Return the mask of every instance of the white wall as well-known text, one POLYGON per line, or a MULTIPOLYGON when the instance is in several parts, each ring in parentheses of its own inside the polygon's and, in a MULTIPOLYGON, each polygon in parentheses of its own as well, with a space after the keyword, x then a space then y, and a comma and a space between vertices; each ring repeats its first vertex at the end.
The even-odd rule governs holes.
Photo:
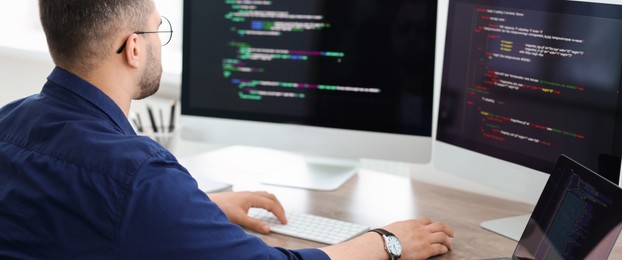
MULTIPOLYGON (((49 55, 39 19, 38 6, 38 1, 32 0, 0 0, 0 62, 0 107, 9 102, 39 92, 49 74, 54 67, 53 63, 49 55)), ((156 0, 160 13, 170 19, 173 26, 174 36, 170 44, 163 48, 163 67, 165 71, 162 80, 162 85, 158 93, 159 97, 178 99, 181 79, 181 60, 182 0, 156 0)))
POLYGON ((0 46, 0 106, 19 98, 38 93, 45 82, 47 76, 54 66, 51 60, 47 54, 6 48, 0 46))

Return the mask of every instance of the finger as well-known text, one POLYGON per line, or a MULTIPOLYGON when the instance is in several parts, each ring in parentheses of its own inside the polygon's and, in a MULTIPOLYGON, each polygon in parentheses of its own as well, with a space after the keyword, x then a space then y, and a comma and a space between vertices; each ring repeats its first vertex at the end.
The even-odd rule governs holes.
POLYGON ((447 253, 449 250, 449 248, 441 244, 434 244, 429 247, 430 252, 430 256, 434 256, 447 253))
POLYGON ((437 232, 442 232, 446 234, 446 235, 450 237, 454 237, 454 232, 452 228, 451 228, 447 225, 443 223, 437 222, 427 225, 426 227, 428 230, 428 231, 432 233, 437 232))
POLYGON ((255 208, 256 207, 262 208, 272 212, 281 223, 282 224, 287 224, 287 220, 283 206, 276 199, 276 201, 265 197, 259 196, 253 204, 255 208))
POLYGON ((274 194, 273 194, 266 192, 258 192, 259 196, 263 197, 270 200, 280 208, 283 209, 283 207, 281 203, 274 194))
POLYGON ((273 194, 266 192, 258 192, 258 195, 269 199, 274 201, 278 203, 280 203, 274 194, 273 194))
POLYGON ((420 219, 416 219, 416 223, 420 224, 421 225, 429 225, 433 223, 434 222, 430 219, 426 218, 418 218, 420 219))
POLYGON ((245 216, 238 220, 238 224, 253 231, 264 234, 268 234, 270 231, 270 226, 266 223, 257 219, 245 215, 245 216))
POLYGON ((452 242, 449 236, 442 232, 435 232, 437 233, 432 233, 428 238, 428 242, 429 240, 430 244, 441 244, 445 246, 449 249, 453 248, 452 247, 452 242))

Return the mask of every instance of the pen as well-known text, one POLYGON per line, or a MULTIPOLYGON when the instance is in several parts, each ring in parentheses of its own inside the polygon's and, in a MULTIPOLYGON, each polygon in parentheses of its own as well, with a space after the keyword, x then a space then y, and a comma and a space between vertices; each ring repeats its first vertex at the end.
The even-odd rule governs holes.
POLYGON ((157 128, 157 124, 156 124, 152 109, 151 108, 148 104, 147 106, 147 110, 151 123, 154 134, 158 132, 157 128))
POLYGON ((136 113, 136 119, 134 123, 135 123, 137 128, 138 132, 142 133, 143 131, 143 127, 141 118, 139 113, 137 111, 136 113))
POLYGON ((163 113, 161 107, 158 112, 159 112, 160 125, 160 129, 162 133, 166 132, 164 124, 163 113))
POLYGON ((169 127, 168 131, 172 133, 175 127, 175 114, 176 104, 176 100, 173 100, 173 102, 171 106, 170 119, 169 123, 169 127))
POLYGON ((137 119, 133 118, 132 121, 138 132, 141 132, 139 128, 139 125, 137 119))

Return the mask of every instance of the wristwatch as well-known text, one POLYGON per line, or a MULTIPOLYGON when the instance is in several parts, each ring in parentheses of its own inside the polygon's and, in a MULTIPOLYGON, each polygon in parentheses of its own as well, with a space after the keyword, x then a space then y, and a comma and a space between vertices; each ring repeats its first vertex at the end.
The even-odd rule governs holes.
POLYGON ((370 232, 374 232, 380 234, 383 238, 385 242, 385 251, 387 251, 389 255, 391 260, 399 259, 401 257, 402 251, 402 247, 400 242, 398 238, 393 234, 381 228, 376 228, 378 229, 374 229, 370 230, 370 232))

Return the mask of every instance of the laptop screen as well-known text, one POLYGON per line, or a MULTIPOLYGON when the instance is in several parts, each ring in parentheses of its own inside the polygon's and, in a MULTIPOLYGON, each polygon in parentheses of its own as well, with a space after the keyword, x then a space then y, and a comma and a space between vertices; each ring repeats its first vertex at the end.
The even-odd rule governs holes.
POLYGON ((607 259, 619 235, 622 225, 622 189, 613 183, 605 179, 569 158, 563 155, 559 159, 537 203, 526 228, 513 255, 513 259, 607 259))

